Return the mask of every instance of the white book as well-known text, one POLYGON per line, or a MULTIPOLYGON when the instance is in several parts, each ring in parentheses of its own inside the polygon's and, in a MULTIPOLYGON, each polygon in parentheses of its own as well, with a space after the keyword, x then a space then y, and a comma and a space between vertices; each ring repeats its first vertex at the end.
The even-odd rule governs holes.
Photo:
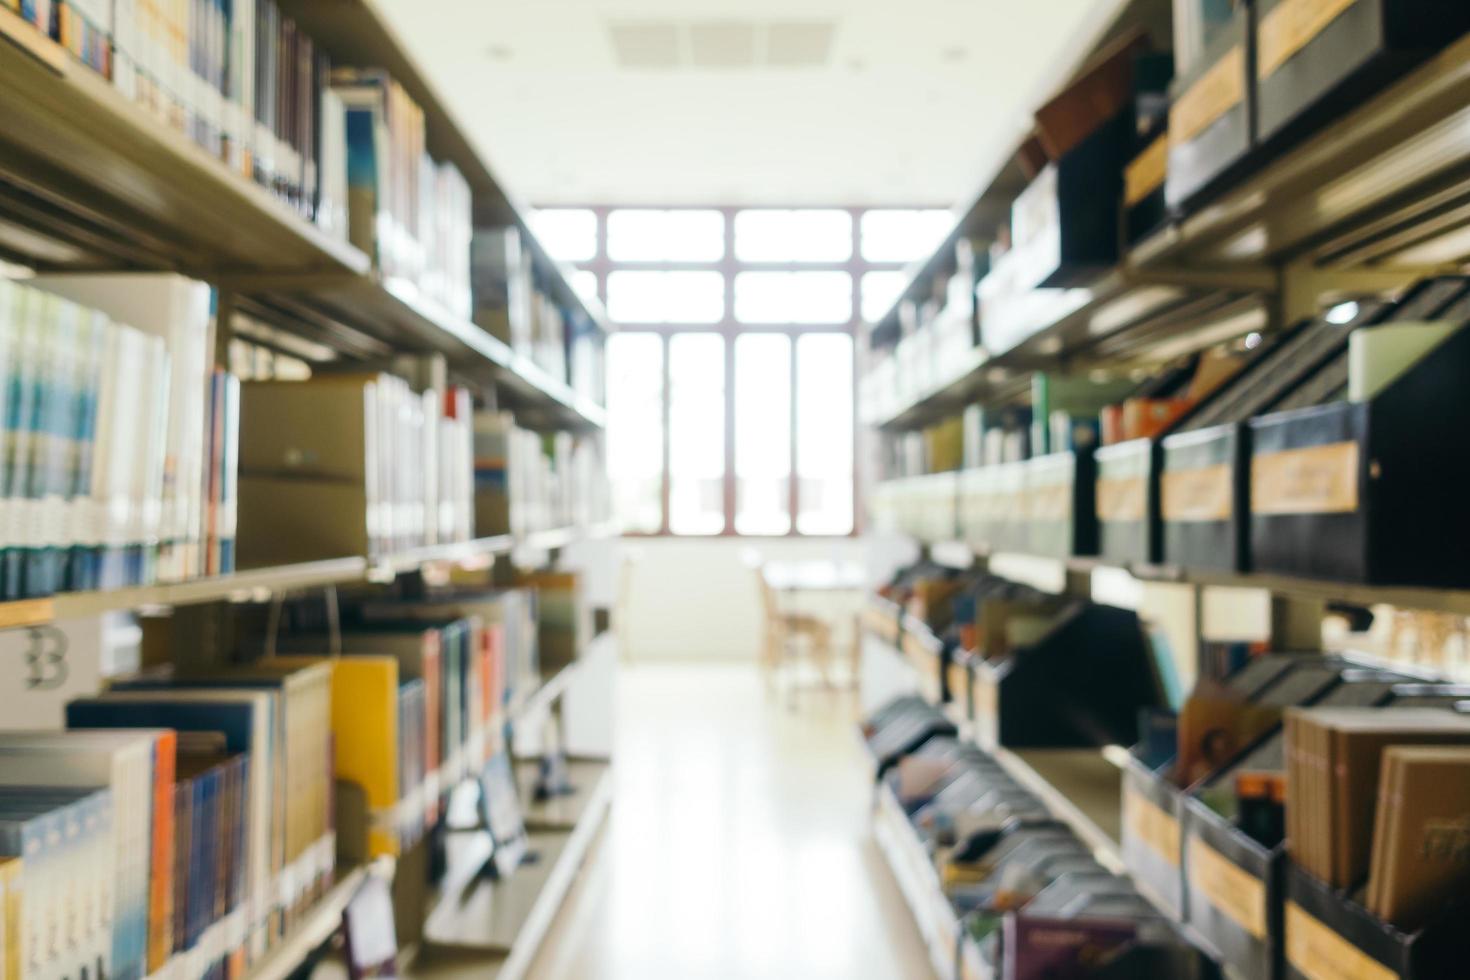
POLYGON ((111 789, 114 807, 113 839, 116 856, 113 931, 114 972, 120 973, 136 968, 138 976, 146 975, 153 780, 153 750, 159 731, 141 729, 134 731, 11 732, 0 737, 0 785, 76 787, 106 786, 111 789))
POLYGON ((273 877, 282 864, 276 841, 283 839, 285 815, 283 789, 285 785, 285 759, 281 750, 279 725, 280 697, 275 691, 262 689, 189 687, 148 690, 111 690, 91 700, 101 702, 227 704, 247 704, 252 706, 254 723, 249 751, 249 820, 246 836, 246 905, 251 922, 250 943, 252 958, 264 952, 269 940, 269 915, 273 905, 273 877))
POLYGON ((122 273, 42 276, 35 281, 44 288, 106 313, 111 319, 163 340, 167 349, 169 382, 165 409, 167 420, 163 482, 159 497, 161 553, 159 563, 160 579, 172 582, 197 574, 199 548, 203 535, 202 475, 207 462, 214 292, 207 284, 171 273, 122 273))

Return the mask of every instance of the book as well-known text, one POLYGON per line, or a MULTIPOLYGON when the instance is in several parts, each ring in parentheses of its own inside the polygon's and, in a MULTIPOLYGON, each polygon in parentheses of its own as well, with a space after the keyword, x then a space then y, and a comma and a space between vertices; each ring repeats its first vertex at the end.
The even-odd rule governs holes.
POLYGON ((0 976, 7 980, 21 980, 21 952, 22 884, 23 858, 16 856, 0 858, 0 976))
POLYGON ((165 730, 131 731, 9 732, 0 737, 0 785, 69 788, 109 787, 115 808, 114 843, 116 877, 111 958, 113 973, 120 977, 146 977, 150 929, 151 878, 155 872, 153 821, 167 821, 167 814, 153 814, 153 804, 159 761, 174 751, 173 733, 165 730))
POLYGON ((212 369, 215 292, 205 283, 168 273, 46 275, 32 280, 33 285, 105 314, 110 320, 163 340, 168 359, 164 412, 166 427, 160 497, 147 506, 159 508, 158 580, 177 581, 203 574, 200 552, 203 536, 203 482, 207 467, 206 448, 211 414, 208 399, 212 369))
POLYGON ((1356 888, 1370 872, 1376 808, 1384 750, 1388 745, 1470 744, 1470 718, 1434 708, 1287 708, 1287 810, 1288 838, 1293 858, 1309 872, 1337 888, 1356 888))
POLYGON ((1401 930, 1412 932, 1428 922, 1440 910, 1470 893, 1470 747, 1389 745, 1383 752, 1383 767, 1376 807, 1375 830, 1369 888, 1369 910, 1401 930))
POLYGON ((164 689, 266 691, 275 695, 273 743, 281 748, 274 758, 273 811, 274 892, 282 914, 278 927, 284 928, 305 903, 315 897, 332 875, 335 855, 330 807, 331 671, 323 664, 297 665, 264 661, 203 672, 127 678, 113 683, 116 689, 139 691, 164 689))
MULTIPOLYGON (((180 740, 201 732, 221 734, 224 749, 251 758, 246 801, 240 809, 249 814, 242 844, 246 879, 243 885, 247 904, 256 911, 247 924, 251 956, 263 954, 271 939, 271 918, 276 905, 274 886, 283 866, 284 845, 282 736, 278 724, 278 695, 270 691, 189 689, 124 690, 73 701, 67 708, 67 724, 72 728, 122 728, 167 726, 178 731, 180 740)), ((176 811, 182 806, 192 814, 192 801, 175 799, 173 804, 176 811)), ((188 836, 188 826, 174 829, 176 839, 188 836)), ((183 909, 174 908, 175 932, 181 931, 177 919, 183 909)))
POLYGON ((104 788, 60 788, 52 786, 11 786, 0 789, 0 855, 25 859, 13 887, 20 901, 14 928, 17 976, 90 973, 108 976, 113 970, 113 882, 115 850, 111 791, 104 788))
MULTIPOLYGON (((404 696, 400 680, 400 660, 389 655, 366 655, 331 657, 280 655, 267 660, 286 668, 321 666, 330 671, 332 747, 336 777, 357 784, 364 792, 368 809, 367 857, 400 854, 405 843, 399 832, 407 809, 402 802, 411 799, 410 790, 420 787, 424 773, 422 764, 417 766, 418 781, 407 787, 403 774, 410 771, 403 738, 413 721, 403 716, 400 706, 404 696)), ((421 738, 416 745, 421 757, 425 747, 421 738)), ((417 689, 422 690, 423 680, 416 680, 417 689)))

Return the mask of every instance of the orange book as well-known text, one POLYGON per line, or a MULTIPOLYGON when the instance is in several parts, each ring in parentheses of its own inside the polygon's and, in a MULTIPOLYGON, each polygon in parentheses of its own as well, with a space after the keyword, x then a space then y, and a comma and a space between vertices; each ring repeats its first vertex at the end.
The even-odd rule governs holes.
POLYGON ((175 810, 174 797, 177 757, 177 734, 171 730, 159 734, 155 743, 153 777, 153 807, 148 929, 148 965, 150 973, 157 972, 170 957, 173 945, 174 814, 175 810))

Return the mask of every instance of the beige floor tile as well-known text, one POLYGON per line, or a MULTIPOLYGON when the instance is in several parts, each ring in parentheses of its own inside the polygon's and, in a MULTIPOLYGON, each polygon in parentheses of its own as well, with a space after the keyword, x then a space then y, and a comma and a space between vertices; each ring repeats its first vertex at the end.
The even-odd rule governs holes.
POLYGON ((795 708, 767 691, 753 666, 690 666, 625 667, 619 683, 613 806, 609 822, 532 968, 532 980, 747 980, 781 978, 812 980, 881 980, 931 977, 920 939, 869 833, 870 788, 854 728, 854 696, 828 692, 803 694, 795 708))

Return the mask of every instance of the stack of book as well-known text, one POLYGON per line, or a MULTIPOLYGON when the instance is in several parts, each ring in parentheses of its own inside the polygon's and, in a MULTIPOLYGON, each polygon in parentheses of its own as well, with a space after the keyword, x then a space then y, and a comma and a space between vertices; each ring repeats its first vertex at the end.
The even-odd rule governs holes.
MULTIPOLYGON (((192 812, 208 820, 209 794, 231 786, 244 804, 234 807, 229 818, 240 817, 246 826, 205 844, 207 864, 246 876, 237 889, 244 912, 206 915, 192 943, 171 950, 211 962, 238 954, 252 959, 275 945, 307 906, 321 894, 333 877, 336 855, 331 742, 331 674, 326 666, 261 663, 209 673, 144 675, 120 680, 105 694, 73 701, 67 708, 67 724, 73 728, 171 728, 179 733, 180 773, 188 775, 192 812), (239 789, 240 777, 230 772, 234 756, 249 754, 246 789, 239 789), (236 846, 244 863, 236 864, 236 846)), ((229 878, 217 869, 209 873, 229 878)))
POLYGON ((42 276, 25 285, 0 278, 0 368, 8 395, 1 409, 7 440, 0 490, 5 516, 0 532, 5 597, 10 598, 183 579, 231 571, 236 523, 236 453, 239 413, 237 381, 212 367, 212 293, 206 285, 170 274, 42 276))
POLYGON ((254 381, 243 385, 240 445, 240 562, 253 567, 355 555, 375 556, 430 544, 469 540, 474 534, 470 502, 470 412, 464 391, 414 393, 405 381, 382 372, 317 376, 307 381, 254 381))
POLYGON ((582 309, 564 303, 534 262, 533 254, 518 227, 475 228, 471 246, 471 275, 473 322, 511 346, 514 352, 529 359, 558 380, 572 383, 576 389, 601 403, 603 370, 601 333, 582 309))
POLYGON ((177 738, 172 731, 151 729, 137 732, 19 732, 0 735, 0 789, 5 825, 1 839, 4 856, 22 858, 20 946, 21 976, 97 975, 136 978, 147 976, 163 947, 163 931, 172 924, 169 902, 173 872, 173 792, 177 738))
POLYGON ((1470 867, 1463 858, 1470 804, 1461 790, 1470 771, 1470 716, 1433 708, 1312 708, 1289 711, 1286 717, 1286 834, 1292 861, 1318 879, 1346 893, 1366 887, 1364 903, 1374 914, 1410 931, 1424 924, 1445 900, 1470 896, 1470 867))
POLYGON ((611 493, 598 440, 579 438, 568 432, 545 434, 520 428, 509 413, 477 412, 474 418, 474 483, 476 526, 480 534, 528 533, 601 522, 611 517, 611 493))

